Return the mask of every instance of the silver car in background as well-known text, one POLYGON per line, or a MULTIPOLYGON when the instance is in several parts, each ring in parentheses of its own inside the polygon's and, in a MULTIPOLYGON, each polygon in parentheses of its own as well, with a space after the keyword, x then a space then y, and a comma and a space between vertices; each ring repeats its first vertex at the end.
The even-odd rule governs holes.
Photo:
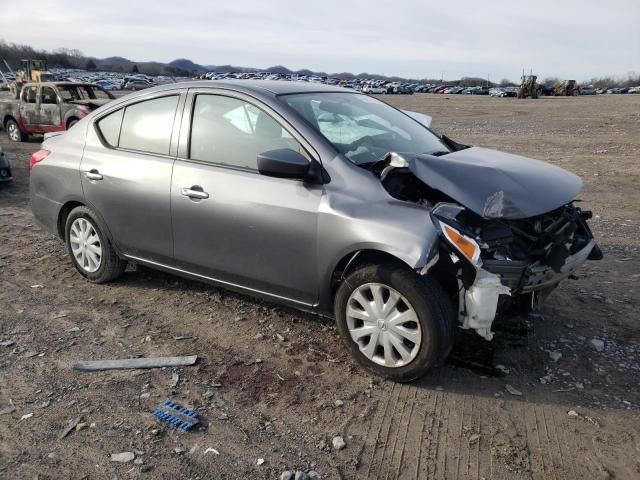
POLYGON ((370 96, 335 87, 297 82, 207 81, 157 87, 118 99, 87 116, 66 133, 48 137, 31 159, 31 203, 35 217, 42 225, 65 241, 74 266, 86 279, 98 283, 118 278, 130 261, 334 317, 342 339, 359 364, 397 382, 414 380, 445 359, 452 347, 456 327, 472 329, 489 341, 492 337, 491 327, 498 309, 512 302, 534 306, 586 260, 602 257, 586 222, 590 214, 572 204, 582 185, 578 177, 557 167, 511 154, 462 145, 429 129, 430 117, 402 112, 370 96))

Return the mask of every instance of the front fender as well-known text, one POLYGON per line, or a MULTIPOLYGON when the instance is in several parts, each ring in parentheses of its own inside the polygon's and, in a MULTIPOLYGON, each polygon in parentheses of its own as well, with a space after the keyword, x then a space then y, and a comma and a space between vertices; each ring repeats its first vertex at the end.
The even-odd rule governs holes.
POLYGON ((375 251, 391 255, 413 269, 422 269, 438 249, 433 247, 439 242, 438 232, 432 221, 429 210, 410 203, 393 200, 372 204, 364 204, 360 202, 350 202, 346 197, 336 199, 334 194, 332 202, 322 200, 318 228, 319 235, 318 250, 319 266, 324 267, 319 270, 320 306, 323 311, 330 311, 333 303, 331 284, 333 275, 340 263, 359 251, 375 251))

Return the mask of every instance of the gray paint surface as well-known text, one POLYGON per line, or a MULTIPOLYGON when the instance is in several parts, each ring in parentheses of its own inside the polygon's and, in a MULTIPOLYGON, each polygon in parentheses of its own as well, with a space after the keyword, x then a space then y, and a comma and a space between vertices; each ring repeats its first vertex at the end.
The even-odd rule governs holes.
POLYGON ((581 189, 582 183, 580 178, 565 170, 547 163, 516 155, 478 147, 472 147, 439 157, 427 155, 416 156, 409 161, 409 169, 426 184, 441 191, 476 213, 487 218, 499 218, 514 219, 531 217, 547 212, 573 200, 581 189))
MULTIPOLYGON (((33 169, 31 177, 32 208, 38 221, 59 235, 58 223, 63 206, 69 201, 86 204, 95 211, 102 226, 121 256, 169 271, 229 286, 245 292, 262 294, 300 306, 332 313, 331 279, 337 265, 362 250, 373 250, 391 255, 412 268, 424 267, 438 236, 427 208, 391 197, 374 174, 351 163, 279 98, 279 94, 316 91, 345 91, 339 88, 290 82, 193 82, 178 85, 184 94, 178 107, 169 156, 150 155, 109 148, 102 143, 94 126, 95 120, 127 104, 177 90, 175 85, 157 87, 116 100, 87 116, 66 134, 48 137, 43 145, 53 153, 33 169), (193 92, 221 93, 240 97, 267 111, 305 147, 313 161, 321 164, 330 180, 322 184, 262 176, 258 173, 188 160, 189 115, 193 92), (199 186, 211 195, 205 200, 193 200, 180 194, 181 189, 199 186), (91 169, 104 176, 100 181, 90 181, 85 175, 91 169)), ((568 173, 540 162, 530 164, 520 157, 474 148, 440 157, 414 158, 410 165, 415 174, 433 187, 440 189, 473 210, 480 209, 491 194, 502 190, 520 216, 545 208, 554 208, 571 199, 579 185, 568 173), (547 181, 547 194, 536 197, 533 191, 543 178, 545 169, 561 179, 547 181)))

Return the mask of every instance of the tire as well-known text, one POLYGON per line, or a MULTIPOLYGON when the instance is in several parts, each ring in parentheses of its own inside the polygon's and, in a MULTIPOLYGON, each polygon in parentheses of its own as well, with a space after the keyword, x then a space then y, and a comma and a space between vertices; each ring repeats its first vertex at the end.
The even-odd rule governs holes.
POLYGON ((104 283, 115 279, 122 275, 128 263, 118 256, 108 238, 102 230, 92 210, 84 206, 79 206, 72 210, 67 218, 65 226, 65 240, 70 258, 78 272, 93 283, 104 283), (89 247, 81 248, 83 255, 78 259, 78 253, 74 253, 74 249, 78 249, 83 242, 100 250, 99 256, 92 249, 93 255, 87 252, 89 247), (96 237, 96 241, 91 241, 94 232, 96 237), (87 231, 87 237, 83 238, 82 233, 87 231), (83 224, 90 228, 83 229, 83 224), (96 255, 100 260, 95 261, 96 255), (87 260, 81 263, 82 258, 87 260), (88 238, 89 242, 84 241, 88 238))
POLYGON ((23 142, 27 140, 27 136, 20 128, 17 122, 13 118, 9 118, 5 124, 5 130, 10 140, 14 142, 23 142))
POLYGON ((451 302, 438 282, 429 276, 423 277, 408 268, 391 264, 363 266, 348 274, 338 289, 334 302, 334 310, 338 331, 348 350, 359 364, 373 373, 397 382, 410 382, 423 376, 433 367, 441 364, 449 354, 453 346, 454 328, 454 314, 451 302), (374 309, 375 301, 372 291, 382 286, 380 291, 387 291, 385 306, 393 294, 401 295, 396 308, 391 310, 393 314, 382 319, 373 315, 377 323, 357 317, 363 315, 369 318, 358 299, 361 293, 374 309), (401 355, 393 340, 389 340, 391 363, 396 362, 392 367, 387 362, 385 339, 395 336, 395 342, 405 334, 397 332, 409 331, 412 337, 420 341, 415 343, 407 339, 401 340, 406 355, 401 355), (406 312, 416 320, 394 325, 389 323, 397 314, 406 312), (354 333, 362 336, 359 343, 352 337, 352 333, 364 327, 374 333, 366 336, 361 333, 354 333), (373 295, 366 298, 367 288, 373 295), (374 335, 377 341, 373 345, 374 335))
POLYGON ((80 120, 76 119, 73 119, 69 121, 67 126, 67 130, 74 126, 80 120))

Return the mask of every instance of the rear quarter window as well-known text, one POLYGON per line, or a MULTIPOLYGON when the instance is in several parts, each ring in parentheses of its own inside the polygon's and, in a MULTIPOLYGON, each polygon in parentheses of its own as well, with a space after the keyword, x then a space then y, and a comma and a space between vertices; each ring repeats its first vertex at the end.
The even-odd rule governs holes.
POLYGON ((124 109, 120 109, 100 119, 97 123, 98 130, 107 144, 114 148, 118 146, 120 132, 124 109))

